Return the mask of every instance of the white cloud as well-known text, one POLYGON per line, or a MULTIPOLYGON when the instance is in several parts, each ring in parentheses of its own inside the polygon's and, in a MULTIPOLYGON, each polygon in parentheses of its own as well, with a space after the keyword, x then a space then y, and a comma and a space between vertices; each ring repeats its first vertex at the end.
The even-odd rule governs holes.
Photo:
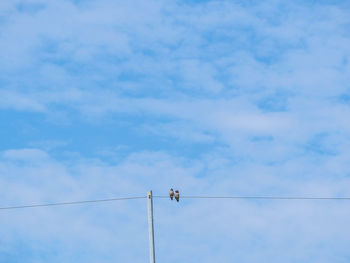
MULTIPOLYGON (((165 194, 170 186, 179 187, 184 194, 300 195, 349 196, 349 105, 336 99, 349 93, 349 61, 348 9, 339 4, 330 5, 269 1, 251 5, 228 2, 188 3, 157 1, 116 2, 107 1, 62 1, 32 1, 21 7, 22 1, 1 1, 0 8, 5 15, 0 21, 0 108, 6 114, 10 111, 35 113, 58 125, 63 119, 70 123, 69 129, 81 128, 81 123, 103 127, 116 119, 127 122, 129 130, 155 140, 164 140, 176 148, 176 156, 170 149, 154 152, 142 146, 123 155, 115 152, 118 147, 109 141, 89 158, 82 148, 73 149, 76 153, 58 150, 67 159, 53 158, 52 147, 62 145, 63 136, 51 139, 49 130, 42 140, 22 138, 15 148, 29 140, 28 144, 41 149, 8 149, 0 154, 1 203, 5 205, 99 198, 145 193, 149 188, 160 194, 165 194), (181 148, 184 144, 197 153, 189 158, 181 148), (209 149, 201 151, 203 144, 209 149)), ((347 262, 349 237, 347 225, 349 213, 345 202, 278 202, 181 200, 179 205, 156 199, 157 253, 160 262, 190 259, 196 262, 257 262, 347 262)), ((6 217, 0 217, 1 229, 0 262, 16 255, 18 244, 41 255, 56 255, 56 262, 66 262, 81 254, 83 262, 109 261, 144 262, 148 252, 145 202, 136 201, 95 206, 14 211, 6 211, 6 217)), ((32 254, 31 262, 49 261, 32 254)), ((1 127, 7 128, 6 118, 1 127)))
MULTIPOLYGON (((169 187, 178 187, 183 195, 258 195, 341 196, 346 195, 350 180, 344 177, 335 179, 328 178, 314 170, 315 165, 304 163, 303 170, 310 168, 310 175, 302 178, 287 169, 291 164, 281 164, 273 168, 264 167, 253 163, 247 166, 237 165, 218 156, 210 156, 206 159, 196 161, 184 158, 176 158, 161 152, 147 152, 135 153, 120 160, 115 164, 105 164, 103 160, 75 159, 68 162, 60 162, 51 158, 51 162, 42 162, 43 151, 32 149, 6 151, 0 165, 1 176, 2 194, 2 206, 10 205, 105 198, 117 196, 144 195, 148 189, 153 189, 155 195, 166 195, 169 187), (20 166, 11 163, 18 159, 8 159, 11 155, 25 162, 20 166), (32 162, 41 163, 33 168, 32 162)), ((334 260, 334 250, 345 257, 349 256, 346 244, 348 243, 347 219, 350 215, 345 207, 348 203, 333 201, 278 201, 216 200, 191 200, 181 199, 179 204, 163 199, 155 199, 155 218, 157 250, 158 260, 185 260, 190 254, 193 259, 209 262, 218 257, 224 262, 235 260, 249 262, 258 258, 273 262, 293 262, 297 253, 300 260, 312 260, 322 250, 323 259, 334 260), (337 248, 333 247, 330 242, 337 239, 337 248), (234 247, 237 253, 231 253, 234 247)), ((51 254, 50 259, 55 260, 68 261, 79 254, 85 260, 92 262, 103 255, 103 261, 108 262, 118 259, 127 259, 134 262, 142 262, 148 258, 146 200, 132 201, 77 206, 3 211, 1 236, 6 237, 7 248, 3 247, 8 255, 12 255, 19 239, 25 247, 44 256, 54 250, 56 255, 51 254), (14 238, 13 232, 17 233, 18 238, 14 238), (132 243, 132 249, 128 248, 132 243)))
POLYGON ((20 149, 16 150, 8 150, 2 153, 2 156, 7 159, 14 160, 27 160, 25 161, 32 160, 37 160, 39 159, 41 161, 47 159, 48 159, 48 155, 44 152, 40 150, 36 149, 20 149))

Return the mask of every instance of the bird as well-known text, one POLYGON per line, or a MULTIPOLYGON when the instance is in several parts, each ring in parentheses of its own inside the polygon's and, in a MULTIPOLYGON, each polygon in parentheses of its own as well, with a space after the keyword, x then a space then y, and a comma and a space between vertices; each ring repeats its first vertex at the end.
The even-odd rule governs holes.
POLYGON ((169 192, 170 199, 173 200, 174 194, 174 190, 171 188, 169 192))
POLYGON ((179 201, 179 196, 180 198, 179 192, 177 189, 175 192, 175 198, 178 203, 179 201))

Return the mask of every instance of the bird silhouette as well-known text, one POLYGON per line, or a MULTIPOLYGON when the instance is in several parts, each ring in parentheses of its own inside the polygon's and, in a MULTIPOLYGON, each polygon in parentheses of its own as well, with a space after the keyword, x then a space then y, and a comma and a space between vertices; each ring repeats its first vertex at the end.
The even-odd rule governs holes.
POLYGON ((175 198, 177 202, 179 202, 180 194, 179 196, 179 192, 177 189, 175 192, 175 198))
POLYGON ((174 194, 174 190, 171 188, 169 192, 170 199, 173 200, 174 194))

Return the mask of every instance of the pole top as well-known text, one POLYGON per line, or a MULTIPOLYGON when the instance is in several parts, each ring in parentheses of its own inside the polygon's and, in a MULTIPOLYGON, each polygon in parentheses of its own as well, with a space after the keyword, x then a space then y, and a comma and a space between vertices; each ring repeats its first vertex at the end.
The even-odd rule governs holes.
POLYGON ((151 190, 147 192, 147 197, 150 198, 152 197, 152 190, 151 190))

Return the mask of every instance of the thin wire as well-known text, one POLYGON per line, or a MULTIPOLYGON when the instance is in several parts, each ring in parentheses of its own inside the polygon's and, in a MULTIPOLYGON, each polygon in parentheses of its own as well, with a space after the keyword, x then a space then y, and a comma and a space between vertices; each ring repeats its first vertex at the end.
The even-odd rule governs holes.
POLYGON ((53 206, 57 206, 74 205, 79 204, 94 203, 105 202, 118 201, 125 200, 140 199, 144 199, 148 197, 144 196, 140 196, 138 197, 134 197, 114 198, 105 199, 89 200, 80 201, 66 202, 53 203, 41 204, 36 204, 26 205, 16 206, 0 207, 0 211, 1 210, 18 209, 27 208, 44 207, 53 206))
MULTIPOLYGON (((285 197, 277 196, 180 196, 181 199, 254 199, 277 200, 350 200, 350 197, 297 197, 289 196, 285 197)), ((24 205, 16 206, 0 207, 0 210, 20 209, 25 208, 45 207, 54 206, 60 206, 71 205, 82 204, 93 203, 106 202, 126 200, 143 199, 148 198, 145 196, 139 196, 137 197, 111 198, 107 199, 87 200, 82 201, 62 202, 56 203, 38 204, 24 205)), ((169 196, 153 196, 153 198, 169 198, 169 196)))
MULTIPOLYGON (((188 199, 263 199, 284 200, 350 200, 350 197, 297 197, 289 196, 285 197, 275 196, 180 196, 180 200, 181 198, 188 199)), ((169 196, 152 196, 155 198, 169 198, 169 196)))

